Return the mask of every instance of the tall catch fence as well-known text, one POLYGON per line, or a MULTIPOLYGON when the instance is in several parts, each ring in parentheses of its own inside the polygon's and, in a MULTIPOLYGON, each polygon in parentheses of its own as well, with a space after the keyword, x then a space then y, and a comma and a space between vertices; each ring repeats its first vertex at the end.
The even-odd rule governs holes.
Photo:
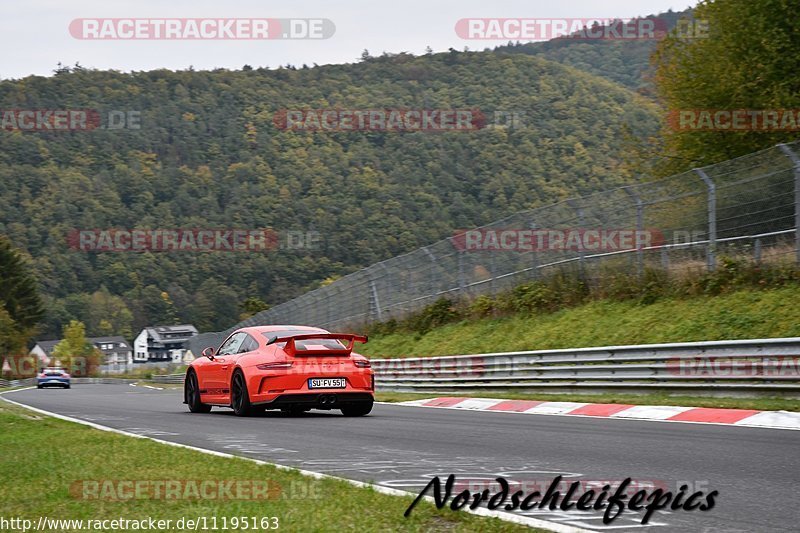
POLYGON ((492 223, 375 264, 260 313, 223 332, 203 334, 193 339, 192 346, 218 345, 227 334, 240 327, 271 324, 305 324, 338 330, 378 321, 401 318, 443 297, 454 299, 496 294, 525 282, 563 271, 577 272, 589 283, 596 283, 611 270, 639 276, 647 269, 717 268, 721 256, 747 256, 755 262, 785 260, 800 262, 800 140, 651 182, 617 188, 518 213, 492 223))

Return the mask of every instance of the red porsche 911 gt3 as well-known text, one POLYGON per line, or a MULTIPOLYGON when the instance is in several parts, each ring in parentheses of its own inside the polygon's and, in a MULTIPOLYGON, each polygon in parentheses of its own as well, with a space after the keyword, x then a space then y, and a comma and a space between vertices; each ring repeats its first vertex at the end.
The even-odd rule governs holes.
POLYGON ((231 407, 237 416, 245 416, 259 410, 279 409, 296 414, 313 409, 340 409, 345 416, 364 416, 371 411, 374 400, 374 379, 370 363, 366 358, 353 352, 354 343, 368 341, 365 336, 331 333, 323 329, 303 326, 278 326, 272 325, 242 328, 232 333, 216 351, 209 347, 188 367, 184 387, 184 401, 193 413, 208 413, 213 406, 231 407))

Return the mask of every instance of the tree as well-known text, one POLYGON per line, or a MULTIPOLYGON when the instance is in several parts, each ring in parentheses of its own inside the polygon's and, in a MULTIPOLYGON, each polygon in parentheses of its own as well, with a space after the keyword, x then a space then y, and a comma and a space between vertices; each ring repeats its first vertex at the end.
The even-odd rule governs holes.
POLYGON ((242 311, 239 316, 239 320, 245 320, 258 313, 261 311, 269 309, 270 305, 259 298, 251 296, 244 300, 241 305, 242 311))
MULTIPOLYGON (((668 111, 707 109, 738 110, 798 109, 800 104, 800 34, 797 30, 797 3, 793 0, 707 0, 699 3, 694 12, 694 19, 702 24, 686 23, 683 31, 673 32, 659 44, 653 56, 657 92, 668 111), (708 35, 701 34, 707 24, 708 35)), ((667 174, 743 155, 796 137, 797 132, 731 131, 672 131, 666 128, 662 136, 670 163, 665 163, 662 173, 667 174)))
POLYGON ((53 348, 53 357, 59 365, 63 366, 71 373, 78 376, 85 376, 95 372, 100 361, 101 357, 100 351, 85 338, 85 325, 81 322, 73 320, 63 329, 62 340, 53 348))
POLYGON ((3 311, 3 326, 0 336, 0 358, 4 355, 18 353, 25 349, 27 342, 32 336, 38 323, 44 315, 44 310, 38 291, 36 281, 28 271, 19 253, 13 249, 7 238, 0 236, 0 305, 3 311))

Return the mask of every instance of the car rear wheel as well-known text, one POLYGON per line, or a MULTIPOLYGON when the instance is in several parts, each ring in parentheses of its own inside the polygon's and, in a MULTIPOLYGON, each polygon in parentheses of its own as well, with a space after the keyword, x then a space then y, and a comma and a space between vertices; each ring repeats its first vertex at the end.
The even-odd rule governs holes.
POLYGON ((249 395, 243 373, 239 370, 236 370, 233 376, 231 387, 231 406, 234 410, 234 414, 238 416, 248 416, 252 414, 254 410, 250 400, 249 395))
POLYGON ((211 411, 211 406, 201 402, 197 377, 194 371, 190 370, 187 374, 184 386, 184 391, 185 401, 189 408, 190 412, 195 413, 207 413, 211 411))
POLYGON ((364 416, 370 413, 374 403, 370 401, 359 404, 349 406, 345 406, 341 408, 342 414, 347 417, 353 417, 364 416))

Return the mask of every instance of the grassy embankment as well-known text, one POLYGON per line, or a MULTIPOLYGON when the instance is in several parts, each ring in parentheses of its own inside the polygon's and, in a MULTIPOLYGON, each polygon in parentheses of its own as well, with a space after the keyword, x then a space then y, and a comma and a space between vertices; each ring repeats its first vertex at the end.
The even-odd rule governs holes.
MULTIPOLYGON (((773 289, 742 289, 714 296, 666 297, 645 305, 636 300, 598 300, 553 312, 516 313, 497 317, 468 317, 419 332, 398 327, 387 333, 371 333, 369 342, 360 351, 372 358, 416 357, 526 350, 570 348, 597 346, 800 336, 800 285, 791 284, 773 289)), ((681 395, 655 394, 645 395, 617 394, 587 395, 534 393, 517 390, 500 393, 461 393, 465 395, 519 399, 543 399, 551 401, 577 401, 663 405, 692 405, 702 407, 721 407, 800 411, 800 400, 777 398, 711 398, 681 395)), ((384 401, 400 401, 432 396, 422 394, 380 393, 378 398, 384 401)))

